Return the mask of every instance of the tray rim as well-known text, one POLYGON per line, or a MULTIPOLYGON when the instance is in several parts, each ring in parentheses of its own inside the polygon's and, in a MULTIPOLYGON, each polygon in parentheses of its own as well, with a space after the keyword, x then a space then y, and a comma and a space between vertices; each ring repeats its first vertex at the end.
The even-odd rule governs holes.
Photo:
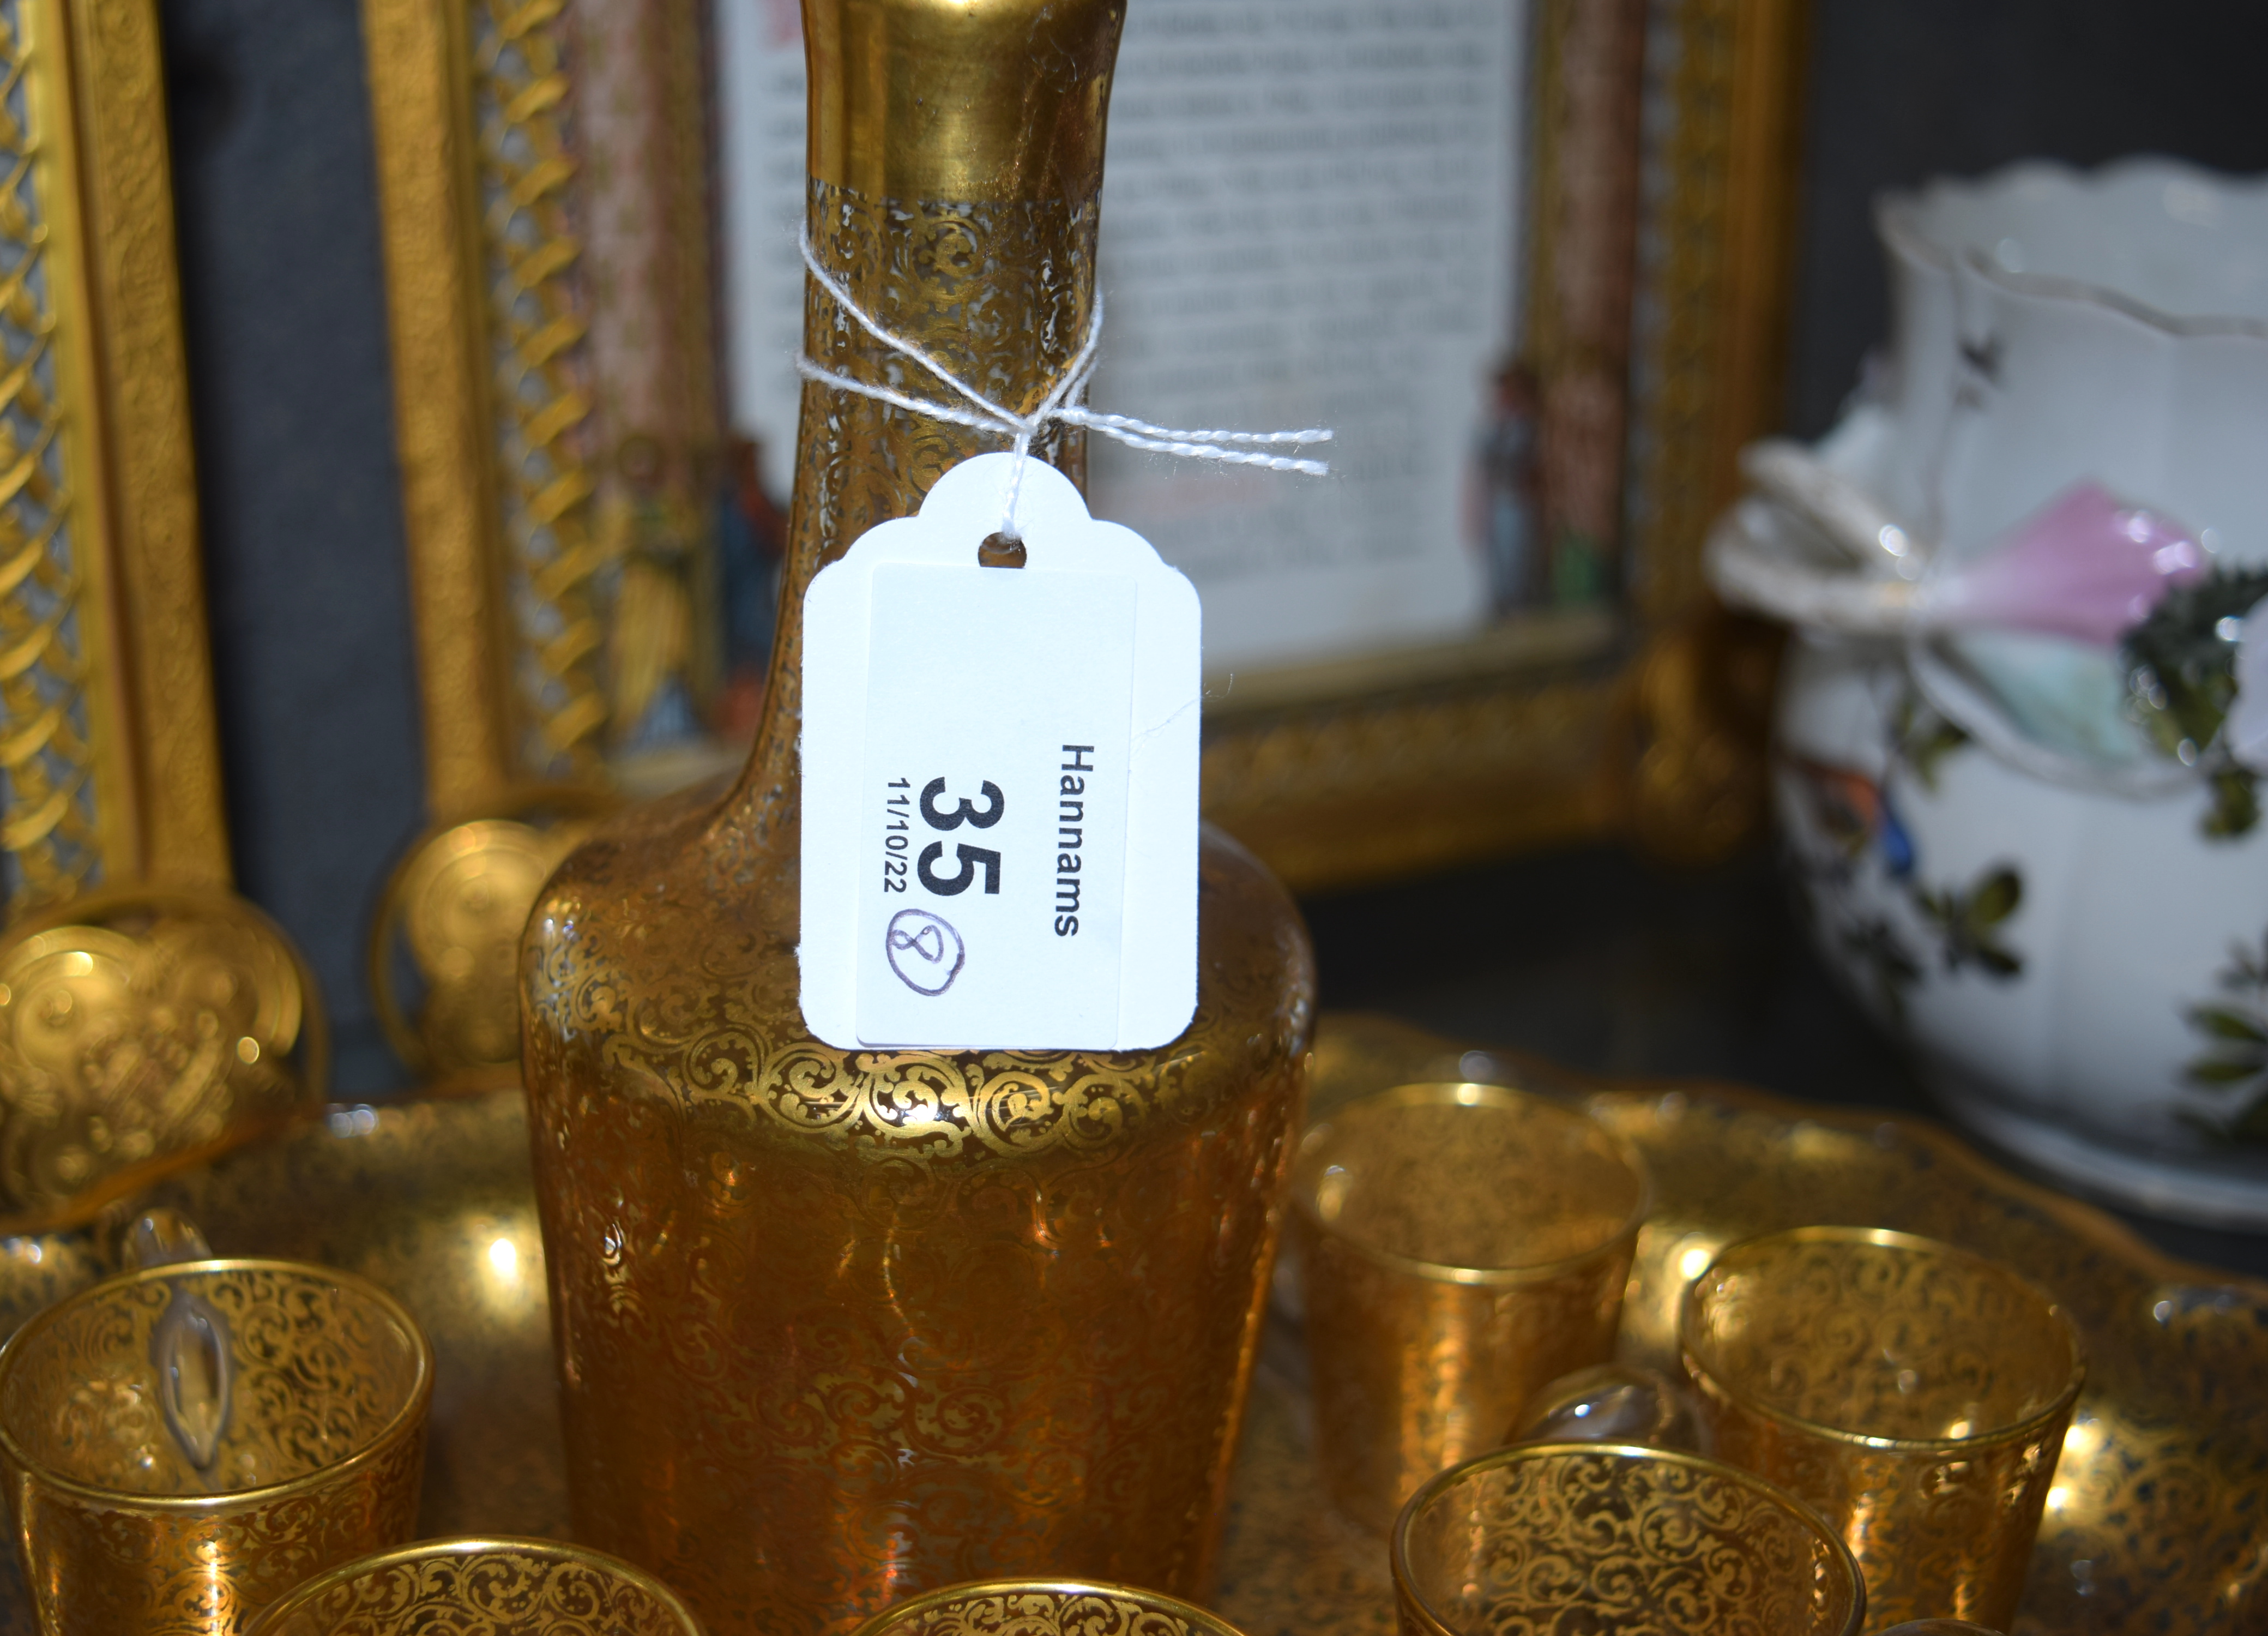
POLYGON ((131 1205, 142 1194, 174 1176, 213 1164, 239 1151, 291 1138, 303 1127, 328 1122, 336 1113, 361 1108, 383 1109, 416 1103, 466 1101, 502 1091, 521 1089, 517 1067, 504 1072, 483 1068, 363 1096, 307 1099, 239 1119, 207 1141, 146 1158, 119 1168, 59 1203, 0 1216, 0 1242, 92 1228, 131 1205))
MULTIPOLYGON (((1337 1040, 1405 1043, 1435 1053, 1482 1054, 1516 1080, 1511 1087, 1579 1099, 1655 1102, 1672 1094, 1704 1099, 1794 1124, 1806 1122, 1861 1135, 1889 1126, 1992 1190, 2014 1197, 2053 1218, 2058 1226, 2151 1277, 2176 1284, 2229 1288, 2268 1308, 2268 1278, 2191 1261, 2160 1249, 2092 1202, 2021 1175, 1980 1151, 1954 1127, 1931 1116, 1887 1109, 1813 1102, 1713 1076, 1615 1076, 1565 1066, 1527 1050, 1465 1040, 1378 1011, 1320 1011, 1314 1043, 1310 1049, 1310 1092, 1317 1052, 1337 1040)), ((307 1102, 244 1123, 210 1142, 127 1167, 59 1206, 0 1219, 0 1240, 89 1227, 158 1183, 251 1147, 286 1139, 342 1110, 364 1108, 381 1111, 425 1102, 466 1102, 520 1087, 517 1072, 477 1071, 369 1095, 307 1102)), ((1394 1079, 1377 1090, 1422 1080, 1394 1079)))
POLYGON ((1352 1026, 1374 1040, 1397 1035, 1447 1051, 1484 1055, 1515 1074, 1535 1078, 1513 1088, 1551 1090, 1587 1102, 1595 1098, 1652 1102, 1671 1094, 1704 1098, 1748 1111, 1866 1135, 1889 1125, 1987 1186, 2038 1208, 2063 1227, 2151 1277, 2174 1283, 2232 1289, 2268 1308, 2268 1279, 2194 1262, 2161 1249, 2095 1204, 2019 1174, 1975 1147, 1954 1128, 1926 1115, 1845 1104, 1814 1103, 1719 1078, 1657 1075, 1619 1077, 1566 1067, 1525 1050, 1469 1042, 1375 1011, 1324 1011, 1318 1017, 1317 1044, 1352 1026))

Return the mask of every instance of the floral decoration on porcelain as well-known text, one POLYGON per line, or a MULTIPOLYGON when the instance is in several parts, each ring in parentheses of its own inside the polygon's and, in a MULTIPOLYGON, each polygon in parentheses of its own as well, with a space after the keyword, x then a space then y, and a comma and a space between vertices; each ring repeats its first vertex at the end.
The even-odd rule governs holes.
POLYGON ((2146 508, 2124 505, 2097 483, 2083 482, 2066 490, 1977 559, 1948 571, 1926 588, 1926 617, 1929 624, 2034 631, 2114 647, 2128 629, 2147 618, 2171 586, 2194 582, 2206 572, 2209 558, 2201 545, 2181 526, 2146 508))
POLYGON ((2268 568, 2215 569, 2203 578, 2171 587, 2146 617, 2125 633, 2121 647, 2128 667, 2129 708, 2158 752, 2199 771, 2213 793, 2213 804, 2201 827, 2209 838, 2228 839, 2248 835, 2260 821, 2258 779, 2268 765, 2268 630, 2255 627, 2253 641, 2245 642, 2249 615, 2268 596, 2268 568))

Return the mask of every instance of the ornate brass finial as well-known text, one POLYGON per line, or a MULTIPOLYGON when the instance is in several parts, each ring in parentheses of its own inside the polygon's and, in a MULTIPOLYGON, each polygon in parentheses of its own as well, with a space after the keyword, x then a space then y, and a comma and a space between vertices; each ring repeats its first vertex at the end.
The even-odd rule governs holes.
POLYGON ((0 941, 0 1213, 53 1213, 122 1169, 215 1142, 323 1096, 328 1070, 328 1035, 314 980, 284 933, 255 908, 218 888, 122 888, 97 892, 14 927, 0 941))
POLYGON ((575 786, 545 785, 515 791, 489 812, 435 824, 413 843, 388 881, 372 934, 368 960, 374 1002, 389 1041, 406 1065, 431 1079, 504 1076, 515 1068, 519 1056, 518 947, 521 931, 545 880, 599 817, 619 803, 612 793, 575 786), (406 967, 420 995, 405 1006, 401 979, 406 967))

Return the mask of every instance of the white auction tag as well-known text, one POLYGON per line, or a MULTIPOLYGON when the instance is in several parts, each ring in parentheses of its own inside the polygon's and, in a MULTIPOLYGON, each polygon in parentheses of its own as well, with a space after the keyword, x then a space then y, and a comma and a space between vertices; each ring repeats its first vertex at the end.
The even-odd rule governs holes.
POLYGON ((1130 529, 1091 519, 1076 488, 1050 465, 1025 461, 1015 509, 1027 560, 1020 570, 980 567, 977 546, 998 527, 1016 455, 990 453, 963 461, 938 481, 916 516, 876 526, 813 579, 805 603, 800 973, 806 1026, 837 1049, 1133 1050, 1163 1045, 1183 1031, 1195 1010, 1200 667, 1198 598, 1188 581, 1130 529))

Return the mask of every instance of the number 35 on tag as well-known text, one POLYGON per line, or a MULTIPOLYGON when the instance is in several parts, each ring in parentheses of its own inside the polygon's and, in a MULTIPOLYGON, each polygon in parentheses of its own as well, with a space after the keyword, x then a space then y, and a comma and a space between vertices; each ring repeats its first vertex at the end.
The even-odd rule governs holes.
POLYGON ((1196 996, 1200 619, 1196 591, 1131 529, 1091 519, 1075 486, 1049 465, 1025 461, 1014 512, 1027 557, 1020 570, 979 566, 978 544, 999 527, 1015 455, 990 453, 962 462, 937 482, 917 516, 878 525, 812 580, 805 607, 800 977, 803 1014, 813 1034, 837 1049, 1133 1050, 1166 1044, 1189 1024, 1196 996))

